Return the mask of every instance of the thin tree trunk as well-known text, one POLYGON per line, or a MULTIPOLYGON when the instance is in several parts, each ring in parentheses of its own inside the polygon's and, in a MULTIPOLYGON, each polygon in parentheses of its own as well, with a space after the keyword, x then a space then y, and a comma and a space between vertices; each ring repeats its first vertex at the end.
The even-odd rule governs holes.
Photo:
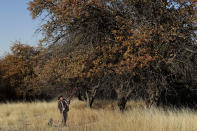
POLYGON ((93 97, 92 94, 89 94, 88 91, 86 91, 87 103, 88 108, 92 108, 93 103, 95 98, 95 94, 93 97))
POLYGON ((86 96, 86 100, 88 108, 91 108, 90 104, 90 100, 89 96, 88 91, 85 92, 86 96))
POLYGON ((89 106, 91 109, 94 101, 94 99, 95 97, 91 97, 89 105, 89 106))
POLYGON ((87 106, 90 108, 92 108, 93 103, 95 99, 96 95, 97 92, 99 87, 100 87, 100 83, 99 81, 98 85, 97 85, 93 87, 92 88, 89 93, 88 90, 85 92, 87 99, 87 106))

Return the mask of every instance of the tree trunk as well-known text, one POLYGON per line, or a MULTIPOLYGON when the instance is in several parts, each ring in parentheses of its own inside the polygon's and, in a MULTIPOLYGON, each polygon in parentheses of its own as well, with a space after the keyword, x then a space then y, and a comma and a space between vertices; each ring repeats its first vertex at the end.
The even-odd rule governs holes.
POLYGON ((126 89, 128 90, 125 91, 124 87, 123 89, 124 85, 122 83, 120 87, 120 88, 117 89, 117 87, 115 90, 117 94, 118 98, 118 106, 121 111, 124 111, 126 106, 127 100, 129 99, 129 95, 132 93, 133 89, 129 88, 129 84, 127 84, 127 88, 126 89))
POLYGON ((86 99, 87 105, 90 109, 91 108, 90 104, 90 100, 88 92, 86 90, 85 94, 86 92, 86 99))
POLYGON ((126 106, 127 100, 124 96, 118 99, 118 106, 121 111, 124 111, 126 106))
POLYGON ((88 108, 92 108, 93 103, 95 98, 95 96, 92 96, 92 95, 87 92, 89 91, 86 91, 87 104, 88 108))
POLYGON ((91 109, 94 101, 94 99, 95 97, 91 97, 89 102, 89 106, 91 109))
POLYGON ((97 85, 93 87, 92 88, 89 93, 88 90, 85 92, 87 99, 87 106, 90 108, 92 108, 93 103, 97 92, 100 86, 100 82, 99 81, 98 85, 97 85))

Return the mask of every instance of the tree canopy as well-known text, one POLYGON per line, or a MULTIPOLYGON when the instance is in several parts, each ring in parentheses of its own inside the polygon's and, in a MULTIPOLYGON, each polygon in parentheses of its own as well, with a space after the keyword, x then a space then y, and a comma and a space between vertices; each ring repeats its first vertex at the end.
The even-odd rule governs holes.
MULTIPOLYGON (((185 105, 183 104, 194 105, 197 99, 195 94, 197 73, 196 70, 197 59, 196 30, 196 4, 195 0, 31 0, 28 9, 30 11, 33 19, 41 17, 43 21, 43 25, 41 25, 39 30, 43 33, 43 39, 40 41, 48 45, 36 55, 36 62, 33 67, 35 75, 33 81, 43 88, 48 85, 47 91, 55 87, 53 85, 62 85, 64 89, 74 86, 79 86, 79 95, 83 95, 90 103, 90 107, 95 97, 114 97, 113 93, 116 92, 120 108, 124 109, 126 102, 129 98, 142 98, 150 105, 155 104, 159 105, 161 104, 165 105, 174 104, 172 98, 178 101, 177 105, 185 105)), ((18 51, 13 50, 14 55, 21 55, 18 51)))

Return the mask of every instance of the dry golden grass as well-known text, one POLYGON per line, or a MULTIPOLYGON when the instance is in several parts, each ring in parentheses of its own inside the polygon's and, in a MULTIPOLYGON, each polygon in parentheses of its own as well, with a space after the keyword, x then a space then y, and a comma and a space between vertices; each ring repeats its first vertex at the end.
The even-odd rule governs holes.
POLYGON ((0 104, 0 131, 9 130, 47 131, 63 130, 68 131, 197 131, 197 113, 188 110, 174 111, 164 111, 160 109, 153 108, 151 109, 145 109, 142 102, 129 102, 127 110, 123 113, 119 112, 114 102, 105 102, 97 101, 94 105, 94 109, 90 109, 86 108, 86 104, 77 100, 73 100, 70 107, 69 115, 67 125, 68 123, 68 127, 58 127, 59 112, 57 109, 57 102, 52 102, 48 103, 46 102, 24 103, 18 103, 0 104), (51 117, 54 122, 53 126, 51 127, 47 124, 51 117))

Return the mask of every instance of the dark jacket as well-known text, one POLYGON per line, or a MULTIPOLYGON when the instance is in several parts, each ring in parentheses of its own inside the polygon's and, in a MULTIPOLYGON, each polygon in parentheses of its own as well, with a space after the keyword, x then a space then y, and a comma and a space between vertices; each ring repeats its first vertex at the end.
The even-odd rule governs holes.
POLYGON ((59 100, 58 103, 58 108, 60 111, 61 114, 63 111, 67 111, 65 112, 69 111, 69 102, 65 101, 67 100, 61 100, 63 101, 59 100))

